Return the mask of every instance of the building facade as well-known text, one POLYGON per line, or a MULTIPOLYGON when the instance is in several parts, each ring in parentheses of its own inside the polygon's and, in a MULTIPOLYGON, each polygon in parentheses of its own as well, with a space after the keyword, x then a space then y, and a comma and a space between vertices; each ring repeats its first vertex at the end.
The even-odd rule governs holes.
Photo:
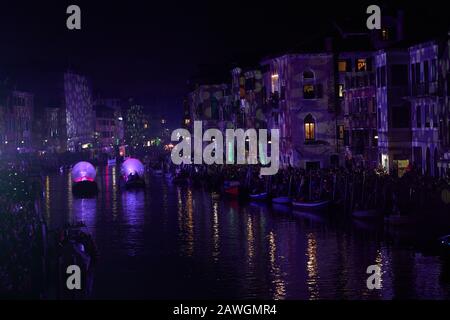
POLYGON ((6 150, 16 150, 19 152, 28 152, 32 150, 33 144, 32 130, 34 109, 34 95, 28 92, 25 92, 13 90, 8 96, 6 103, 6 109, 3 116, 4 117, 5 125, 4 143, 6 146, 6 150))
POLYGON ((439 118, 442 113, 439 96, 438 73, 438 66, 439 46, 437 42, 433 41, 416 45, 409 48, 410 64, 409 68, 410 90, 409 99, 411 103, 412 143, 412 160, 415 165, 422 173, 433 176, 438 175, 438 163, 440 151, 439 118))
POLYGON ((378 150, 379 162, 386 170, 401 173, 407 168, 410 163, 411 157, 411 126, 410 103, 406 98, 408 94, 408 75, 409 55, 406 49, 382 49, 375 53, 376 82, 377 86, 376 91, 378 137, 378 150))
POLYGON ((347 148, 346 152, 347 158, 368 167, 373 168, 378 165, 378 142, 377 123, 376 90, 375 77, 373 56, 372 52, 348 52, 339 54, 337 69, 339 74, 338 93, 338 99, 343 100, 342 108, 344 120, 343 125, 344 129, 338 124, 338 136, 344 139, 344 143, 347 148))
POLYGON ((291 54, 265 60, 261 63, 265 69, 264 78, 264 85, 267 91, 268 102, 274 111, 268 112, 277 118, 268 122, 280 130, 280 151, 281 155, 280 164, 285 166, 290 165, 305 168, 319 168, 337 165, 340 163, 340 153, 337 147, 337 121, 335 92, 334 63, 333 55, 326 53, 313 53, 309 54, 291 54))
POLYGON ((94 140, 95 115, 93 110, 92 91, 90 83, 86 77, 81 75, 70 72, 66 72, 64 75, 64 102, 66 114, 67 144, 68 151, 79 151, 86 145, 93 144, 94 140))

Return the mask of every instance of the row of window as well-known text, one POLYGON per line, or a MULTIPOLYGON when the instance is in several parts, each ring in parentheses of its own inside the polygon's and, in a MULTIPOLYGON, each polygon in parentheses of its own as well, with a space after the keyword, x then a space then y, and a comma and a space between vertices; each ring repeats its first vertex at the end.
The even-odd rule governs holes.
POLYGON ((431 126, 431 120, 433 120, 432 123, 433 127, 436 128, 438 127, 438 122, 437 117, 438 119, 437 113, 433 111, 433 107, 428 105, 424 105, 426 106, 417 106, 416 109, 416 128, 422 128, 422 124, 424 124, 426 128, 430 128, 431 126), (425 121, 423 122, 422 114, 422 110, 423 108, 424 115, 425 121))

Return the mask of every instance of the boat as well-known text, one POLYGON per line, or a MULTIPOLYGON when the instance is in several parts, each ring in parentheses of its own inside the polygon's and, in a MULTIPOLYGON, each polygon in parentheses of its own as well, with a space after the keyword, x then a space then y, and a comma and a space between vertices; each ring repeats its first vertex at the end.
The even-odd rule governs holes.
POLYGON ((405 226, 413 224, 416 222, 416 219, 417 218, 406 215, 402 215, 396 214, 395 215, 391 215, 384 218, 384 221, 389 224, 395 226, 405 226))
POLYGON ((290 205, 291 203, 291 198, 286 196, 282 196, 280 197, 276 197, 272 199, 272 203, 277 204, 290 205))
POLYGON ((76 164, 72 169, 71 175, 72 179, 72 192, 75 196, 83 198, 88 197, 92 197, 98 194, 98 188, 97 184, 95 180, 96 174, 96 170, 94 166, 90 163, 85 161, 81 161, 76 164))
POLYGON ((249 196, 251 201, 266 201, 268 198, 268 193, 266 192, 261 192, 263 193, 259 193, 251 194, 249 196))
POLYGON ((144 165, 137 159, 129 158, 122 164, 121 171, 124 183, 124 187, 127 189, 140 188, 145 188, 145 183, 144 174, 145 170, 144 165))
POLYGON ((237 181, 225 181, 223 185, 223 189, 224 193, 225 193, 232 196, 237 196, 239 195, 239 191, 240 183, 237 181))
POLYGON ((359 219, 363 219, 376 218, 381 216, 381 214, 375 209, 369 209, 365 210, 355 210, 352 212, 352 216, 359 219))
POLYGON ((292 204, 294 208, 304 210, 313 210, 326 209, 330 203, 330 201, 328 200, 321 200, 317 201, 292 201, 292 204))

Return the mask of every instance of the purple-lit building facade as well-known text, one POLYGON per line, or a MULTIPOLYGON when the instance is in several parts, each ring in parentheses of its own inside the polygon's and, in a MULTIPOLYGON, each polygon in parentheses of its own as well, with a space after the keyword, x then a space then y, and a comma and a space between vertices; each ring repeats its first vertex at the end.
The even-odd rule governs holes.
POLYGON ((376 90, 373 54, 372 52, 345 52, 339 54, 337 69, 339 74, 338 93, 338 99, 342 100, 343 128, 339 124, 337 134, 339 138, 343 138, 346 149, 346 158, 365 166, 375 168, 378 164, 378 144, 377 121, 376 96, 376 90))
POLYGON ((378 148, 379 162, 386 170, 390 171, 398 169, 400 173, 407 168, 410 163, 411 155, 411 132, 410 105, 409 101, 405 98, 408 94, 408 77, 409 55, 406 49, 383 49, 376 52, 374 56, 376 72, 376 94, 378 134, 378 148))
POLYGON ((223 131, 228 128, 233 128, 237 120, 236 115, 231 98, 230 93, 229 85, 225 84, 212 84, 210 85, 199 85, 192 91, 188 95, 187 101, 190 117, 185 123, 187 128, 191 130, 194 121, 202 121, 204 131, 210 128, 215 128, 223 131))
POLYGON ((443 42, 441 51, 439 55, 438 68, 438 79, 440 83, 439 89, 441 94, 440 99, 439 127, 440 145, 441 154, 437 164, 440 175, 443 175, 450 171, 450 29, 447 36, 447 37, 443 42))
POLYGON ((33 140, 32 134, 33 132, 32 128, 34 111, 34 94, 27 92, 13 90, 8 95, 6 101, 6 108, 3 109, 4 131, 3 138, 4 150, 9 151, 28 152, 32 150, 33 140))
POLYGON ((92 91, 91 85, 88 79, 84 76, 70 72, 66 72, 64 75, 64 98, 66 113, 67 139, 67 147, 69 151, 80 151, 85 145, 92 145, 94 137, 95 115, 93 110, 92 91))
POLYGON ((275 110, 270 113, 277 118, 269 122, 269 126, 280 129, 280 164, 284 166, 290 165, 306 168, 320 168, 340 164, 341 155, 337 147, 337 121, 334 73, 334 60, 332 54, 324 53, 304 53, 300 54, 288 54, 273 58, 265 59, 262 63, 264 70, 264 85, 270 106, 275 110))
POLYGON ((409 98, 411 105, 412 139, 412 159, 417 168, 427 175, 438 176, 438 163, 440 151, 440 143, 439 124, 442 113, 442 107, 440 104, 440 97, 438 75, 439 44, 435 41, 415 45, 409 48, 410 61, 409 74, 410 79, 409 98))
POLYGON ((264 102, 266 94, 263 82, 263 76, 261 70, 255 69, 244 70, 240 68, 235 68, 231 71, 232 77, 231 87, 232 101, 235 112, 229 112, 232 110, 225 110, 225 119, 234 122, 238 128, 251 128, 260 129, 267 128, 267 120, 264 106, 264 102))

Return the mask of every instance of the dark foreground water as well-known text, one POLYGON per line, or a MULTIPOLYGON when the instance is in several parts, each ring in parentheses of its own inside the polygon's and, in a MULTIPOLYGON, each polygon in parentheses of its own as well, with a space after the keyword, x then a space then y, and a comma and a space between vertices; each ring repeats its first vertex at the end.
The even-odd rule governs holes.
POLYGON ((330 217, 292 212, 282 207, 274 208, 263 205, 241 204, 217 196, 206 191, 174 186, 163 177, 150 177, 146 191, 125 191, 120 189, 117 168, 98 169, 99 196, 95 199, 76 199, 72 197, 69 174, 49 176, 45 179, 46 199, 46 213, 50 226, 57 227, 67 222, 84 221, 95 239, 100 255, 94 282, 93 298, 210 299, 219 298, 304 299, 380 299, 405 298, 450 299, 449 266, 436 255, 425 253, 420 247, 430 239, 423 240, 419 230, 386 230, 386 227, 344 219, 340 213, 332 213, 330 217), (382 267, 382 289, 368 290, 366 284, 366 268, 374 263, 382 267))

